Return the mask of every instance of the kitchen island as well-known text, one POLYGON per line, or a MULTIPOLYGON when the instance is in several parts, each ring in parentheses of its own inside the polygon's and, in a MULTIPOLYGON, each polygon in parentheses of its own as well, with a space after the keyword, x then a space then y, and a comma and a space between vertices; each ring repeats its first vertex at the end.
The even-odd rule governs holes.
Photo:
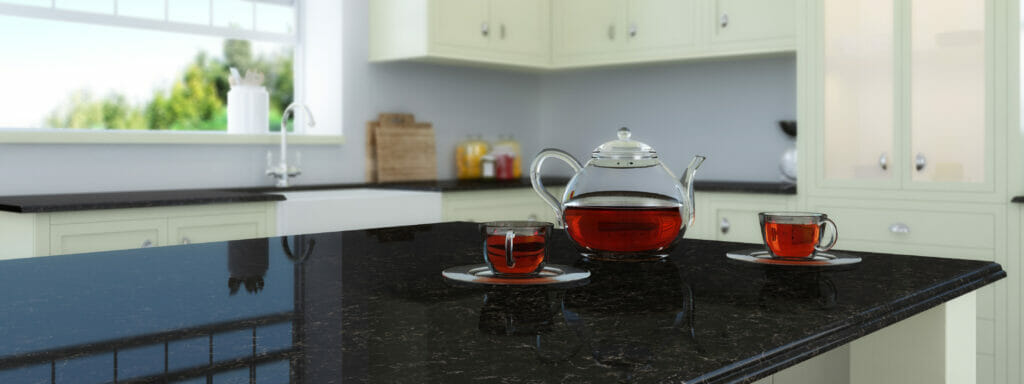
MULTIPOLYGON (((489 289, 449 285, 439 274, 447 267, 481 262, 481 245, 476 223, 449 223, 0 261, 0 317, 0 382, 123 382, 176 381, 329 383, 334 382, 431 383, 474 382, 694 382, 713 383, 750 382, 779 372, 826 352, 913 321, 972 319, 973 300, 968 314, 931 314, 970 296, 972 291, 1006 277, 999 263, 862 253, 863 261, 849 269, 802 271, 757 268, 727 260, 725 252, 751 247, 747 244, 685 239, 666 261, 645 263, 603 263, 581 260, 563 233, 556 231, 549 247, 551 262, 586 268, 593 273, 587 285, 563 288, 489 289)), ((940 337, 919 344, 913 376, 947 375, 959 347, 940 337)), ((867 360, 908 352, 864 349, 851 351, 851 371, 867 360)))

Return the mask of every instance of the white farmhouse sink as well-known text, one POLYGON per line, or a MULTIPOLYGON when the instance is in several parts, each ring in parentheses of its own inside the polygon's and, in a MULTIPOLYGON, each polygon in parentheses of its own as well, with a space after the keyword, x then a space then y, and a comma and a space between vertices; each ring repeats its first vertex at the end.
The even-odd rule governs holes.
POLYGON ((277 234, 282 236, 309 233, 315 233, 441 222, 441 192, 406 191, 362 188, 363 189, 348 189, 303 191, 276 193, 285 195, 286 200, 277 203, 277 234))

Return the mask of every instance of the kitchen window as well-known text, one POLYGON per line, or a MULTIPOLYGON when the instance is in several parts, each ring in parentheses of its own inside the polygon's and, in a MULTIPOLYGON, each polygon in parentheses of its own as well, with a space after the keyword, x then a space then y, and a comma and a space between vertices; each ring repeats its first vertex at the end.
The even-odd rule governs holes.
POLYGON ((0 82, 7 91, 0 93, 0 142, 40 141, 133 142, 268 142, 274 138, 240 138, 225 134, 230 68, 263 72, 269 97, 269 131, 279 131, 282 110, 301 94, 302 64, 299 0, 0 0, 0 45, 5 49, 4 60, 0 60, 0 82))

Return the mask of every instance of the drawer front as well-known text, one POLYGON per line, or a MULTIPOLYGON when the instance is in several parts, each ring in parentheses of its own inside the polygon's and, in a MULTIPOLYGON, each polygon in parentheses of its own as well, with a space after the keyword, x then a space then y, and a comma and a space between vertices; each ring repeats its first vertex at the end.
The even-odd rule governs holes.
POLYGON ((266 214, 245 214, 173 218, 168 220, 169 232, 169 242, 173 244, 187 244, 245 239, 264 237, 268 235, 266 218, 266 214))
POLYGON ((763 241, 760 231, 760 226, 758 215, 759 211, 755 211, 739 209, 718 209, 716 219, 717 239, 723 241, 754 243, 762 243, 763 241))
POLYGON ((915 209, 871 208, 827 204, 812 206, 814 210, 827 213, 837 224, 839 231, 837 249, 860 250, 877 252, 919 254, 942 257, 992 260, 994 254, 998 219, 995 214, 987 212, 954 211, 944 212, 935 210, 915 209))
POLYGON ((50 225, 50 255, 79 253, 141 248, 166 244, 167 220, 151 219, 149 220, 131 220, 90 223, 60 224, 50 225))
MULTIPOLYGON (((443 197, 443 221, 468 221, 479 222, 505 220, 526 220, 545 221, 555 223, 556 219, 554 211, 531 189, 518 189, 512 190, 446 193, 443 197)), ((548 189, 559 199, 565 188, 556 187, 548 189)))

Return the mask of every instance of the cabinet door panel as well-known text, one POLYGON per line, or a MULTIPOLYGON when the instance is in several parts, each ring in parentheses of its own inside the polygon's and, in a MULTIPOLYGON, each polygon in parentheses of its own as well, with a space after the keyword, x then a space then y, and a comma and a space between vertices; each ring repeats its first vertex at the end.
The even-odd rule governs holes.
POLYGON ((165 245, 166 241, 166 235, 167 223, 166 219, 153 219, 151 220, 128 220, 92 223, 58 224, 52 225, 50 229, 50 254, 54 255, 141 248, 145 247, 165 245))
POLYGON ((714 0, 715 18, 715 32, 711 40, 719 42, 765 40, 792 37, 796 35, 796 6, 795 0, 714 0))
POLYGON ((554 30, 557 55, 578 55, 583 54, 606 53, 619 48, 624 40, 626 4, 625 0, 554 0, 556 17, 554 30))
POLYGON ((897 180, 894 171, 901 162, 894 150, 894 134, 896 125, 895 102, 895 85, 894 4, 892 0, 834 0, 824 2, 824 114, 823 171, 825 180, 845 180, 872 181, 879 186, 887 184, 894 188, 897 180))
POLYGON ((548 0, 491 0, 491 19, 494 36, 492 40, 496 42, 494 49, 501 51, 534 55, 546 55, 549 50, 550 34, 550 4, 548 0))
POLYGON ((694 43, 696 30, 695 26, 696 16, 696 0, 628 0, 628 12, 629 18, 627 27, 628 49, 643 49, 690 45, 694 43))
POLYGON ((432 4, 433 20, 433 41, 438 44, 474 48, 484 48, 488 43, 493 30, 489 20, 489 0, 434 0, 432 4), (488 33, 483 33, 486 27, 488 33))
POLYGON ((977 183, 985 182, 987 129, 986 114, 986 62, 985 58, 986 0, 911 0, 910 44, 911 150, 909 156, 913 166, 910 179, 915 182, 944 182, 977 183), (922 156, 924 163, 923 169, 916 164, 918 155, 922 156))
POLYGON ((186 244, 234 240, 263 237, 267 234, 266 214, 247 214, 170 218, 169 223, 170 235, 169 242, 173 244, 186 244))

